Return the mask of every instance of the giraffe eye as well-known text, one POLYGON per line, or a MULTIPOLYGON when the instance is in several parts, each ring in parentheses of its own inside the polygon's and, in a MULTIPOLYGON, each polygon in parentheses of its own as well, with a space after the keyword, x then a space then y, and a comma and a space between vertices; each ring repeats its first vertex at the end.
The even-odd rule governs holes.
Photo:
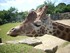
POLYGON ((39 27, 42 26, 35 23, 33 23, 36 27, 39 27))

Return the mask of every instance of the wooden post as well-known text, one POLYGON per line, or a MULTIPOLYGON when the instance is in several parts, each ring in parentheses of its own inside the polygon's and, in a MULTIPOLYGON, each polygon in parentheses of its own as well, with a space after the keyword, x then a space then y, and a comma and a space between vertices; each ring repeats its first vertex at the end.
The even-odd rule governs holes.
POLYGON ((0 43, 2 43, 2 39, 0 37, 0 43))

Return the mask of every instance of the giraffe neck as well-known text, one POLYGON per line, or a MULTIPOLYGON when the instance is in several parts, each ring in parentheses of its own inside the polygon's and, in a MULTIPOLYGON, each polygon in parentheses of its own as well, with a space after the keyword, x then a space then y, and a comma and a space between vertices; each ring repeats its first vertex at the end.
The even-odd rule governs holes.
POLYGON ((65 40, 70 41, 70 26, 65 25, 57 22, 53 22, 52 24, 53 28, 53 32, 52 30, 53 35, 60 38, 65 40))

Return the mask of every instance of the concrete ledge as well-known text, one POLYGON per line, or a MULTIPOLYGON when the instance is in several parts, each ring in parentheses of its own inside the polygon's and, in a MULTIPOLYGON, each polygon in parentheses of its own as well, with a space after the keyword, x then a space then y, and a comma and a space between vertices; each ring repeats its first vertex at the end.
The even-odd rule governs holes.
POLYGON ((41 42, 40 39, 33 37, 29 38, 31 37, 27 38, 21 41, 18 42, 22 44, 26 44, 30 45, 35 46, 39 44, 42 44, 42 40, 41 42))
POLYGON ((36 45, 34 48, 43 50, 49 52, 47 51, 51 51, 52 52, 55 47, 55 50, 57 50, 58 46, 62 45, 64 43, 68 41, 66 41, 61 39, 53 36, 51 35, 46 35, 48 34, 45 35, 41 37, 38 38, 42 41, 42 44, 36 45), (56 47, 57 47, 57 48, 56 49, 56 47))

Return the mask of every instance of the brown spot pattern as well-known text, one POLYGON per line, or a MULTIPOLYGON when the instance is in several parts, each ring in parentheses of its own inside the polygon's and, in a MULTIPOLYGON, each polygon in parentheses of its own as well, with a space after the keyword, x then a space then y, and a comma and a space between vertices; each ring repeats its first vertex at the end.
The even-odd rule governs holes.
POLYGON ((61 33, 58 29, 57 32, 58 35, 61 33))
POLYGON ((68 28, 65 29, 65 30, 67 33, 70 32, 70 29, 68 28))
POLYGON ((64 27, 62 26, 58 26, 59 29, 63 31, 64 29, 64 27))
POLYGON ((56 29, 56 27, 53 27, 53 29, 56 29))
POLYGON ((53 35, 65 40, 70 41, 70 26, 62 24, 57 22, 54 22, 52 23, 53 27, 53 35))

